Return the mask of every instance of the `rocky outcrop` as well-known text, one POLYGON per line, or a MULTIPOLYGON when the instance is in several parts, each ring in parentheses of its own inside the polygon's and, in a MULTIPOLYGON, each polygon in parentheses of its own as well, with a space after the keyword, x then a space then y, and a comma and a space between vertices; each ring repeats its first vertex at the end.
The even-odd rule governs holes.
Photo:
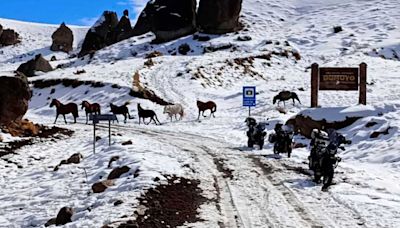
POLYGON ((118 18, 116 13, 111 11, 105 11, 102 15, 97 21, 89 30, 86 35, 80 53, 77 55, 80 57, 92 53, 105 47, 115 42, 113 38, 114 34, 113 33, 118 24, 118 18))
POLYGON ((304 136, 308 138, 311 138, 311 133, 313 129, 317 129, 321 130, 326 129, 330 129, 330 128, 338 130, 349 126, 362 117, 347 117, 343 120, 339 121, 334 121, 330 122, 325 119, 319 120, 315 120, 308 116, 305 116, 300 114, 290 119, 286 122, 286 125, 291 125, 293 128, 294 132, 297 132, 304 136))
POLYGON ((53 70, 53 69, 49 62, 45 59, 43 57, 41 54, 37 54, 34 59, 32 59, 27 62, 22 64, 18 67, 17 71, 20 72, 29 77, 35 76, 36 71, 47 72, 49 72, 53 70))
POLYGON ((14 45, 20 42, 19 38, 19 34, 13 30, 11 29, 5 29, 1 28, 0 31, 0 46, 5 46, 14 45))
POLYGON ((230 32, 236 31, 240 28, 239 19, 240 14, 242 6, 242 0, 200 0, 197 18, 197 26, 199 30, 204 33, 217 34, 222 34, 230 32))
POLYGON ((65 25, 65 23, 62 23, 58 29, 52 34, 52 44, 50 48, 53 51, 62 51, 68 53, 73 50, 73 39, 74 39, 72 30, 65 25))
POLYGON ((73 216, 74 212, 72 208, 68 207, 63 207, 59 212, 57 215, 55 223, 57 226, 62 225, 64 225, 68 223, 72 222, 71 217, 73 216))
POLYGON ((129 17, 129 12, 128 10, 124 10, 123 14, 124 14, 119 21, 116 27, 113 32, 114 35, 113 40, 114 38, 113 42, 118 42, 126 39, 130 37, 131 37, 133 30, 129 17))
POLYGON ((172 40, 186 35, 191 34, 195 31, 196 7, 196 0, 153 0, 155 1, 150 1, 140 15, 133 31, 133 35, 139 35, 152 31, 156 36, 156 43, 164 42, 172 40))
POLYGON ((0 79, 0 125, 8 125, 12 122, 21 121, 28 109, 28 103, 31 97, 31 92, 27 80, 23 76, 17 77, 12 77, 2 76, 0 79))

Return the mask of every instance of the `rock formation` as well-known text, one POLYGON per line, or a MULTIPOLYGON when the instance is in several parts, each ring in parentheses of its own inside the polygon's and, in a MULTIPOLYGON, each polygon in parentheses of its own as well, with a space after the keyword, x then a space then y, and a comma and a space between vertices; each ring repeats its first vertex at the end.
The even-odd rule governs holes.
POLYGON ((13 30, 11 29, 4 29, 0 28, 0 46, 5 46, 14 45, 20 42, 19 38, 19 34, 13 30))
POLYGON ((43 57, 41 54, 37 54, 34 59, 32 59, 27 62, 22 64, 18 67, 17 71, 20 72, 29 77, 35 76, 35 72, 37 71, 46 72, 52 71, 53 69, 49 62, 45 59, 43 57))
POLYGON ((12 122, 17 121, 21 121, 24 115, 28 109, 28 103, 31 97, 28 81, 20 77, 12 77, 2 76, 0 79, 0 125, 8 125, 12 122))
POLYGON ((124 14, 119 21, 116 27, 113 32, 114 34, 113 40, 114 42, 118 42, 128 38, 131 37, 133 31, 129 17, 129 12, 128 10, 124 10, 123 14, 124 14))
POLYGON ((62 51, 68 53, 73 50, 73 39, 74 39, 72 30, 65 25, 65 23, 62 23, 58 29, 52 34, 52 44, 50 48, 53 51, 62 51))
POLYGON ((101 17, 97 21, 89 30, 86 35, 80 53, 77 55, 80 57, 92 53, 105 47, 113 43, 114 43, 113 34, 114 30, 118 24, 118 18, 116 13, 111 11, 105 11, 101 17))
POLYGON ((196 8, 196 0, 157 0, 153 1, 150 1, 140 15, 134 28, 133 35, 139 35, 152 31, 156 36, 156 42, 164 42, 168 41, 193 33, 195 30, 196 8))
POLYGON ((197 18, 197 26, 200 32, 208 33, 213 34, 222 34, 230 32, 236 31, 240 28, 239 19, 240 14, 241 10, 242 0, 200 0, 197 18))

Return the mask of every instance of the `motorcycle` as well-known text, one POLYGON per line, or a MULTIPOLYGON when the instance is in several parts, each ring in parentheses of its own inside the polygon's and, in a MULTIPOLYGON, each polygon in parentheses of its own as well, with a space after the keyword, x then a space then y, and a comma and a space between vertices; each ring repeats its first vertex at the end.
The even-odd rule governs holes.
POLYGON ((274 134, 270 134, 269 138, 269 142, 274 144, 273 150, 274 154, 285 153, 287 153, 289 158, 291 157, 292 148, 293 140, 293 131, 287 128, 283 130, 282 124, 277 124, 275 127, 275 132, 274 134))
POLYGON ((248 147, 253 148, 254 145, 258 145, 261 151, 263 149, 264 143, 265 138, 267 134, 265 131, 265 123, 257 123, 255 119, 251 117, 248 117, 245 121, 249 129, 248 130, 246 133, 246 134, 248 138, 248 147))
POLYGON ((311 147, 311 152, 309 158, 309 165, 310 169, 314 171, 314 182, 319 183, 322 176, 322 183, 323 185, 322 190, 325 191, 332 183, 333 178, 334 174, 334 170, 342 159, 337 155, 338 149, 345 150, 342 144, 351 144, 351 140, 346 140, 344 136, 340 134, 333 130, 331 130, 329 134, 325 132, 317 130, 313 130, 312 136, 311 147))

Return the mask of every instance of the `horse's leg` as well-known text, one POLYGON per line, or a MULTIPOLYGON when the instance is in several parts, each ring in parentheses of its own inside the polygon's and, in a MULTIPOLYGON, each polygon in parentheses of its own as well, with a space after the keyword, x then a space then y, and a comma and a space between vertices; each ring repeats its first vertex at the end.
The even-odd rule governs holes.
POLYGON ((65 123, 66 125, 67 123, 66 118, 64 113, 63 115, 65 123))
POLYGON ((172 121, 172 114, 169 114, 170 118, 171 123, 172 121))
POLYGON ((88 112, 86 112, 86 124, 88 124, 88 112))
POLYGON ((56 116, 56 120, 55 118, 54 124, 56 124, 59 114, 57 112, 56 116))
POLYGON ((141 117, 139 115, 139 126, 141 123, 141 117))
POLYGON ((178 120, 177 115, 178 114, 174 114, 176 122, 178 120))
POLYGON ((201 111, 199 110, 198 120, 199 120, 201 111))
POLYGON ((126 113, 122 115, 124 115, 124 122, 126 125, 127 121, 127 114, 126 113))

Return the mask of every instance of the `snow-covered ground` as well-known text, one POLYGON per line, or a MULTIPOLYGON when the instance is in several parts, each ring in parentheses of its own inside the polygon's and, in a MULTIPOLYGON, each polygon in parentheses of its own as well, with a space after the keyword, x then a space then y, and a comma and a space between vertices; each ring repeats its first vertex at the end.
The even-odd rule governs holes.
MULTIPOLYGON (((101 127, 98 133, 102 138, 98 143, 96 154, 92 152, 92 127, 84 124, 84 112, 80 111, 79 124, 64 124, 60 118, 57 126, 75 130, 74 136, 56 142, 46 141, 18 150, 16 154, 0 158, 0 212, 0 227, 39 227, 56 215, 60 207, 71 206, 77 211, 68 227, 98 227, 112 222, 129 220, 138 205, 137 198, 148 188, 165 181, 164 175, 171 174, 200 180, 204 196, 211 199, 198 210, 203 221, 185 227, 397 227, 400 222, 400 157, 399 153, 400 99, 400 62, 384 50, 398 50, 400 39, 398 0, 345 1, 296 0, 244 0, 242 20, 247 29, 235 34, 212 36, 210 41, 200 42, 189 36, 160 45, 150 45, 151 34, 126 40, 97 52, 93 59, 69 59, 67 55, 50 51, 51 35, 58 25, 43 25, 0 19, 3 27, 15 29, 22 36, 22 42, 16 46, 0 48, 0 72, 7 74, 38 53, 42 53, 47 59, 56 54, 58 61, 50 62, 54 67, 61 63, 69 65, 29 80, 71 78, 104 82, 106 87, 96 88, 81 86, 74 89, 59 85, 43 89, 34 89, 34 94, 26 117, 35 122, 52 126, 56 111, 49 107, 50 98, 79 103, 83 100, 101 103, 104 113, 109 112, 109 102, 120 104, 130 101, 129 109, 134 119, 125 124, 113 125, 113 145, 108 147, 107 130, 101 127), (245 146, 246 140, 244 120, 249 110, 241 107, 242 85, 257 85, 257 106, 251 113, 260 121, 267 121, 269 134, 277 121, 284 121, 310 106, 310 65, 315 62, 322 66, 358 66, 362 61, 368 64, 368 90, 366 107, 357 106, 358 92, 321 91, 319 99, 325 117, 342 118, 345 113, 357 112, 364 117, 340 132, 353 141, 341 155, 343 159, 336 171, 335 184, 326 192, 320 192, 321 186, 314 184, 307 172, 307 148, 295 149, 291 158, 273 156, 271 145, 266 145, 263 150, 248 150, 245 146), (181 103, 187 112, 183 121, 170 123, 160 105, 128 95, 134 73, 139 71, 141 83, 169 102, 181 103), (116 155, 122 157, 113 167, 128 165, 131 169, 130 174, 140 170, 137 178, 127 174, 118 179, 115 186, 100 194, 90 193, 90 186, 105 177, 112 169, 106 167, 110 158, 116 155), (273 96, 283 89, 297 92, 302 103, 285 107, 288 114, 280 114, 272 103, 273 96), (138 126, 136 103, 156 111, 163 126, 138 126), (197 121, 196 99, 215 101, 218 106, 216 118, 207 118, 197 121), (256 58, 252 61, 234 61, 238 58, 252 57, 283 50, 299 52, 302 60, 296 60, 290 53, 288 58, 272 54, 271 60, 256 58), (52 168, 78 151, 84 158, 81 164, 61 166, 56 173, 52 168), (155 66, 144 67, 145 55, 157 50, 165 55, 153 59, 155 66), (186 56, 172 54, 182 43, 189 43, 193 51, 186 56), (230 44, 236 48, 203 54, 203 47, 217 47, 230 44), (215 163, 215 159, 223 162, 223 166, 232 171, 233 179, 226 178, 215 163), (388 134, 370 139, 372 131, 384 131, 390 127, 388 134), (237 41, 237 36, 252 36, 250 41, 237 41), (333 26, 343 26, 343 32, 333 33, 333 26), (3 158, 21 165, 23 169, 8 163, 3 158), (115 200, 124 200, 123 204, 115 208, 115 200), (126 140, 132 140, 132 145, 120 146, 126 140), (87 72, 79 75, 73 73, 83 68, 87 72), (368 122, 377 122, 373 127, 365 127, 368 122)), ((74 27, 75 47, 79 46, 88 28, 74 27)), ((309 114, 321 117, 321 111, 309 114)), ((298 137, 298 142, 308 142, 298 137)))

